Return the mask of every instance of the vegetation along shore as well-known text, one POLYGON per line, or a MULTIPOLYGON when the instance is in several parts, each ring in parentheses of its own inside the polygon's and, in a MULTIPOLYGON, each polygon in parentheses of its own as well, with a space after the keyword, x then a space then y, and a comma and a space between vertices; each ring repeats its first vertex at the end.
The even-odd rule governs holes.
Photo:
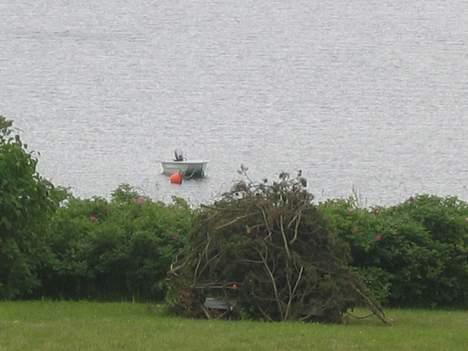
MULTIPOLYGON (((47 302, 0 302, 0 335, 7 333, 7 349, 29 348, 29 339, 19 340, 19 328, 35 340, 42 340, 42 349, 55 349, 63 336, 57 335, 47 343, 45 339, 58 324, 87 336, 79 342, 92 342, 91 330, 85 325, 96 323, 123 331, 131 320, 131 329, 144 340, 155 340, 156 336, 143 339, 146 330, 166 330, 164 341, 168 346, 183 348, 183 341, 175 337, 174 330, 179 328, 182 335, 191 335, 187 331, 206 327, 226 334, 231 341, 252 345, 253 330, 262 338, 270 340, 269 333, 278 333, 292 342, 321 343, 331 331, 336 337, 336 349, 347 349, 342 342, 359 342, 359 327, 371 336, 367 343, 390 344, 402 337, 410 350, 413 341, 404 328, 411 328, 419 335, 425 334, 426 349, 441 349, 428 331, 434 330, 458 344, 463 333, 453 331, 466 324, 468 301, 468 203, 455 197, 418 195, 394 206, 363 208, 353 199, 331 199, 317 204, 308 190, 304 179, 283 173, 275 180, 256 183, 246 179, 213 203, 194 208, 178 197, 171 203, 156 202, 127 185, 118 186, 109 199, 98 197, 79 199, 65 189, 53 185, 37 172, 37 160, 15 131, 10 120, 0 116, 0 300, 65 300, 132 301, 144 304, 53 303, 47 302), (238 324, 230 326, 222 324, 184 320, 174 314, 204 319, 228 319, 349 323, 353 327, 347 331, 317 326, 306 330, 302 324, 269 325, 238 324), (359 316, 367 308, 375 318, 367 322, 353 320, 354 308, 359 316), (396 320, 401 326, 386 332, 375 325, 379 319, 387 325, 396 320), (458 309, 458 312, 433 312, 395 309, 395 308, 458 309), (71 312, 78 317, 63 322, 71 312)), ((229 349, 226 339, 215 341, 217 346, 229 349)), ((194 333, 192 341, 196 343, 205 330, 194 333)), ((109 342, 106 347, 86 348, 93 349, 116 348, 109 342)), ((113 341, 124 345, 127 341, 119 337, 113 341)))

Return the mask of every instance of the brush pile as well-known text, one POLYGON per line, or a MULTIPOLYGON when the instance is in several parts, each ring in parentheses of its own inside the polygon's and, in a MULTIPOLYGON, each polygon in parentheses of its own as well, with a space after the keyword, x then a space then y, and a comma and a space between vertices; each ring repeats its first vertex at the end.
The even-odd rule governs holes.
POLYGON ((211 206, 202 207, 194 224, 187 248, 172 265, 169 275, 169 287, 168 301, 172 309, 181 314, 197 318, 246 318, 272 321, 295 320, 321 322, 341 323, 347 311, 357 305, 369 308, 373 314, 385 322, 385 317, 381 308, 369 295, 366 287, 361 280, 349 267, 349 248, 331 233, 325 221, 312 201, 313 197, 306 189, 306 181, 301 177, 291 178, 284 172, 276 182, 270 183, 241 182, 211 206))

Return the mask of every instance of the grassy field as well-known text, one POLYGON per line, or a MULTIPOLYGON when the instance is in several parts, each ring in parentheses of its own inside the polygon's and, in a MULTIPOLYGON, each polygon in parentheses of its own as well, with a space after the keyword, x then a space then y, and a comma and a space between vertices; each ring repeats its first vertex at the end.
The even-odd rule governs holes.
POLYGON ((244 321, 204 321, 177 318, 165 315, 163 307, 126 303, 56 302, 0 302, 0 351, 15 350, 210 350, 398 350, 468 350, 468 311, 387 310, 387 316, 394 321, 392 326, 385 326, 376 320, 353 321, 346 325, 326 325, 295 323, 268 323, 244 321))

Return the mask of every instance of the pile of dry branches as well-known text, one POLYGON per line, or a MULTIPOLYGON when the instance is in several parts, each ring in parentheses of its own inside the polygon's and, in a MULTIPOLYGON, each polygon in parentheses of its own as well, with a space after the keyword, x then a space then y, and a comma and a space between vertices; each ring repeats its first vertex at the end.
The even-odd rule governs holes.
POLYGON ((347 246, 335 238, 312 201, 313 197, 305 188, 305 180, 299 176, 291 179, 288 174, 281 174, 278 181, 269 184, 266 180, 261 184, 241 182, 211 206, 205 206, 200 210, 187 248, 172 265, 169 280, 169 304, 177 312, 197 318, 240 318, 244 316, 254 319, 273 320, 297 320, 341 323, 345 312, 355 306, 367 306, 376 316, 385 321, 383 311, 368 295, 366 287, 348 266, 349 254, 347 246))

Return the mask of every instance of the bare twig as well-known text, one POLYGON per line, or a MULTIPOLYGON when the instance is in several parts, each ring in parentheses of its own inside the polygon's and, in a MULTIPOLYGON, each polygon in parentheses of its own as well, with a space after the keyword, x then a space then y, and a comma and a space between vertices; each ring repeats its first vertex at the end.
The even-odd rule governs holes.
POLYGON ((259 255, 263 262, 265 269, 271 280, 272 285, 274 292, 274 293, 278 307, 279 312, 281 316, 281 319, 283 319, 283 310, 280 299, 277 286, 276 281, 273 274, 268 265, 267 260, 267 254, 264 256, 258 248, 257 251, 259 255))
POLYGON ((243 219, 253 216, 254 214, 251 213, 246 215, 237 217, 234 219, 215 228, 215 230, 220 230, 233 224, 243 219))
POLYGON ((283 216, 282 214, 280 217, 280 228, 283 240, 285 251, 289 260, 291 259, 291 254, 289 249, 287 237, 284 229, 283 216))

